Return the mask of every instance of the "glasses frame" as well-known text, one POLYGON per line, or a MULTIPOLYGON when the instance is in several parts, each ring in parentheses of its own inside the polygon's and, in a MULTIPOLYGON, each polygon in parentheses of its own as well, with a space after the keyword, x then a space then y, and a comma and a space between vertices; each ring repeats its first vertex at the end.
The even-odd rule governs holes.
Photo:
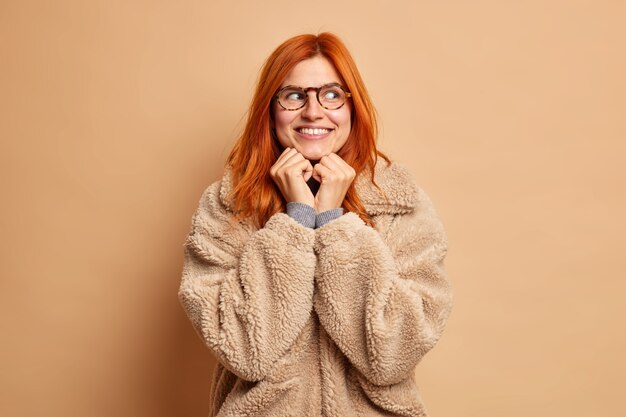
POLYGON ((308 103, 309 97, 308 92, 312 90, 316 92, 316 97, 318 102, 324 109, 331 110, 337 110, 344 106, 347 100, 346 100, 338 107, 334 108, 330 108, 323 105, 320 100, 319 94, 321 90, 327 87, 339 87, 345 94, 346 99, 352 97, 351 93, 338 83, 329 83, 323 85, 319 87, 309 87, 305 88, 298 86, 292 85, 288 85, 283 87, 278 90, 274 97, 274 98, 283 109, 289 111, 296 111, 301 109, 308 103), (290 109, 283 106, 279 99, 280 93, 287 88, 296 88, 302 90, 305 94, 306 98, 303 103, 300 107, 294 109, 290 109))

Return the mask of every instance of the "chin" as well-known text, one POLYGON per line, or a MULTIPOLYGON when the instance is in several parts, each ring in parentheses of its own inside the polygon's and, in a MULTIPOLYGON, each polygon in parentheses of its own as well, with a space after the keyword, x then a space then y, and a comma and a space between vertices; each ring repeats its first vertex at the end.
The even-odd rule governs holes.
POLYGON ((325 150, 317 149, 319 148, 314 149, 310 149, 307 147, 302 147, 298 146, 296 147, 295 147, 306 159, 311 160, 316 160, 316 161, 320 159, 324 156, 329 154, 330 152, 325 150))
POLYGON ((324 152, 301 152, 304 157, 310 161, 318 161, 324 156, 329 154, 331 152, 322 153, 324 152))

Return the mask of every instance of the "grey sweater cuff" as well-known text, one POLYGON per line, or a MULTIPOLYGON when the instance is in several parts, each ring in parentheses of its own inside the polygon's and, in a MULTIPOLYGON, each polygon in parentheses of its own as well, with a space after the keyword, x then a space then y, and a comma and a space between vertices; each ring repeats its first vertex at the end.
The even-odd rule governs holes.
POLYGON ((286 211, 289 216, 298 222, 303 226, 311 228, 315 228, 316 222, 316 213, 314 208, 306 204, 297 202, 288 202, 286 206, 286 211))
POLYGON ((318 214, 315 219, 315 228, 319 228, 329 222, 342 216, 343 214, 343 208, 338 208, 327 210, 318 214))

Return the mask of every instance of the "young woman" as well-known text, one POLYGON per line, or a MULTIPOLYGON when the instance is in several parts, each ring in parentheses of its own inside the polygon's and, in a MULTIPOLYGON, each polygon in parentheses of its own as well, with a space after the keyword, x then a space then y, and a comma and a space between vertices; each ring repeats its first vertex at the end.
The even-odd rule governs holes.
POLYGON ((212 416, 426 416, 413 375, 417 363, 439 340, 452 307, 452 290, 442 265, 447 249, 445 232, 427 195, 415 184, 409 171, 376 149, 377 128, 374 109, 355 64, 343 43, 333 34, 293 36, 278 47, 265 62, 251 105, 246 127, 231 152, 222 179, 210 185, 203 193, 184 248, 185 258, 179 298, 195 329, 218 360, 211 391, 212 416))

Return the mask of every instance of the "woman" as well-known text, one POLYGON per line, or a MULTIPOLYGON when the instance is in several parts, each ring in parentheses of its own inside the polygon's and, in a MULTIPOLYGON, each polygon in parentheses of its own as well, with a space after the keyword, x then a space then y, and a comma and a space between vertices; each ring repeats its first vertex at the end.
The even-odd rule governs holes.
POLYGON ((427 195, 414 183, 409 172, 376 149, 376 122, 373 108, 357 68, 344 44, 331 33, 295 36, 278 47, 266 61, 253 98, 246 126, 229 157, 223 178, 204 190, 185 245, 185 260, 179 298, 196 331, 219 360, 213 378, 211 416, 426 416, 413 375, 416 365, 440 338, 452 305, 452 292, 442 265, 447 246, 445 234, 427 195))

